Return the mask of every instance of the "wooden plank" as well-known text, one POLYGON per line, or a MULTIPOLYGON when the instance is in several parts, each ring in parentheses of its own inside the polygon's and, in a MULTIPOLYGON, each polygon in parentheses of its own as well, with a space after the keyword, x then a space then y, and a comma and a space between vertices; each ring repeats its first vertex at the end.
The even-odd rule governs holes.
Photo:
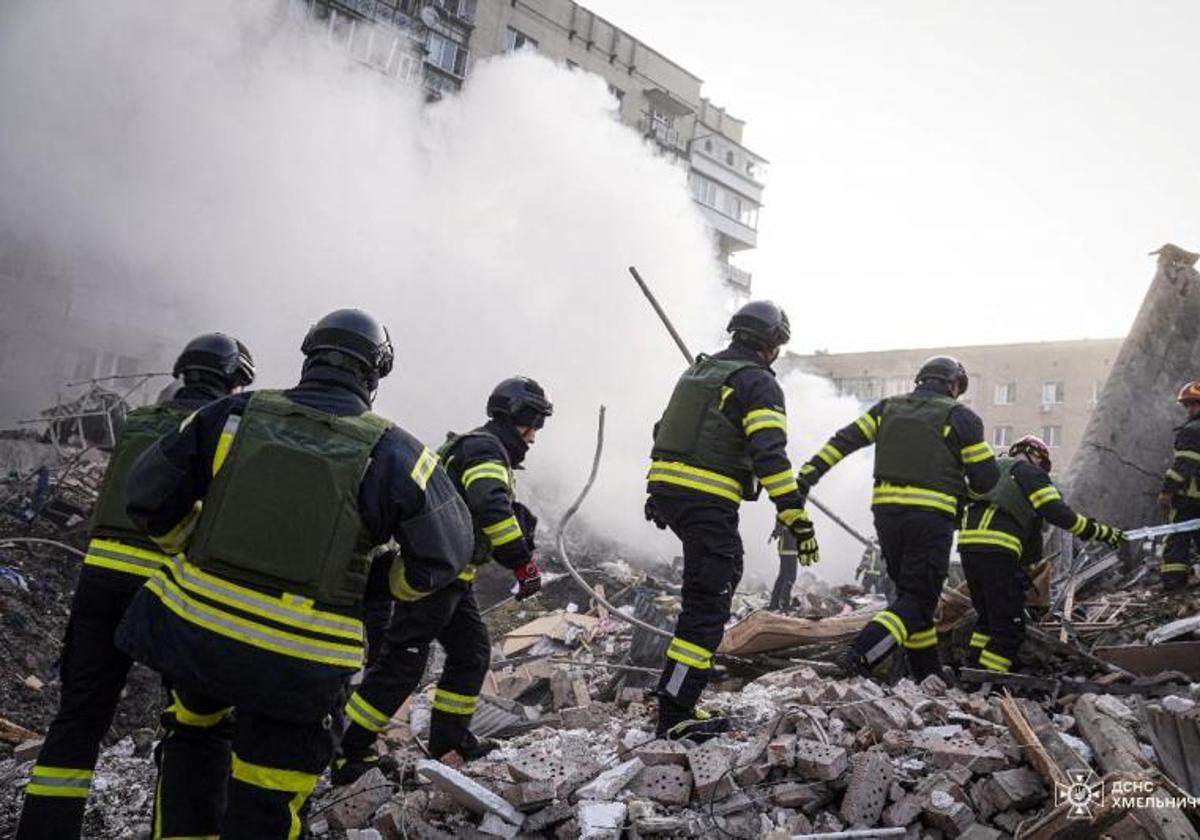
POLYGON ((1041 706, 1029 699, 1019 699, 1018 704, 1026 720, 1057 767, 1065 773, 1074 770, 1089 770, 1089 765, 1073 748, 1068 745, 1047 713, 1041 706))
POLYGON ((1183 641, 1179 642, 1167 642, 1155 645, 1128 645, 1096 647, 1093 654, 1106 661, 1111 662, 1137 675, 1150 676, 1166 671, 1180 671, 1195 680, 1200 680, 1200 641, 1183 641))
POLYGON ((1052 790, 1059 784, 1064 784, 1067 780, 1065 772, 1049 754, 1025 716, 1016 699, 1007 690, 1001 702, 1001 711, 1004 719, 1017 743, 1022 747, 1024 755, 1042 776, 1052 790))
POLYGON ((16 745, 32 739, 39 738, 38 734, 0 716, 0 740, 12 744, 16 745))

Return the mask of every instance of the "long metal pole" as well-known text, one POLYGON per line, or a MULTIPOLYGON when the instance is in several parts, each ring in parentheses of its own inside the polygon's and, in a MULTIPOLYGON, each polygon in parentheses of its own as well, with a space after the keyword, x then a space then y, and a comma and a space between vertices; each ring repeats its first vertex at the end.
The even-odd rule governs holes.
MULTIPOLYGON (((628 270, 674 340, 683 355, 690 365, 694 362, 694 357, 653 293, 634 266, 630 266, 628 270)), ((874 542, 860 533, 837 515, 817 499, 811 495, 807 498, 819 510, 854 537, 866 547, 874 547, 874 542)))

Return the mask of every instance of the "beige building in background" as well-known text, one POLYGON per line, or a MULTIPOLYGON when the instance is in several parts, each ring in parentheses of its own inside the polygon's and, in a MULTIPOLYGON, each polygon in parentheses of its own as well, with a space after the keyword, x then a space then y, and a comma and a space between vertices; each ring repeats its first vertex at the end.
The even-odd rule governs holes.
POLYGON ((328 29, 332 41, 343 45, 351 56, 402 83, 422 86, 431 99, 459 90, 479 60, 521 49, 534 49, 566 67, 602 76, 617 104, 619 119, 653 143, 665 155, 687 171, 691 194, 712 232, 718 268, 737 304, 749 299, 752 277, 730 258, 757 245, 757 231, 768 161, 742 144, 744 123, 702 96, 702 79, 614 24, 571 0, 280 0, 290 17, 314 19, 328 29))
POLYGON ((799 369, 831 379, 840 394, 856 397, 864 408, 885 397, 910 391, 914 375, 924 360, 933 355, 952 355, 963 362, 970 376, 969 390, 963 399, 984 421, 986 438, 995 450, 1002 450, 1024 434, 1036 434, 1051 446, 1056 474, 1063 472, 1073 457, 1123 339, 1115 338, 1014 344, 910 349, 857 353, 799 355, 788 354, 782 369, 799 369))

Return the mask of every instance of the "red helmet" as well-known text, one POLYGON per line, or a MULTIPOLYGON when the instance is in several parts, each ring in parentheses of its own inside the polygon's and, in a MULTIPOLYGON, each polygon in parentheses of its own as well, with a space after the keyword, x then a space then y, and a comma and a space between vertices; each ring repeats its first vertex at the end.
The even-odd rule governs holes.
POLYGON ((1049 447, 1043 440, 1033 434, 1022 437, 1009 447, 1009 455, 1014 456, 1025 454, 1032 456, 1033 460, 1044 464, 1046 471, 1050 471, 1052 465, 1049 447))
POLYGON ((1177 401, 1184 404, 1194 402, 1200 402, 1200 381, 1193 381, 1184 385, 1177 394, 1177 401))

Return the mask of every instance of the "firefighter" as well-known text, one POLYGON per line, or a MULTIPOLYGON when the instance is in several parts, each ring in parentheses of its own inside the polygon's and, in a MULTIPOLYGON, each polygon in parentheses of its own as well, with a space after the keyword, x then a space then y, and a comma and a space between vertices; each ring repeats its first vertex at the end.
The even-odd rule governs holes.
POLYGON ((1030 434, 1013 443, 1007 456, 998 458, 1000 479, 985 498, 968 503, 962 516, 957 545, 977 617, 976 627, 968 643, 973 653, 968 662, 992 671, 1009 672, 1025 635, 1024 615, 1027 566, 1041 560, 1043 520, 1082 539, 1099 541, 1117 549, 1124 535, 1120 530, 1076 513, 1064 500, 1049 475, 1052 465, 1049 448, 1042 440, 1030 434))
POLYGON ((887 573, 896 588, 896 596, 857 636, 852 645, 840 652, 839 665, 846 674, 865 674, 901 646, 906 652, 911 672, 917 680, 941 670, 933 614, 946 576, 958 509, 969 491, 986 494, 998 480, 999 473, 992 450, 984 440, 981 418, 956 400, 968 390, 969 378, 964 366, 955 358, 940 356, 928 359, 915 375, 916 388, 909 394, 882 399, 851 424, 838 431, 799 471, 803 495, 848 454, 869 445, 876 445, 872 510, 887 573))
POLYGON ((655 428, 645 516, 661 528, 669 527, 682 542, 684 558, 682 607, 657 689, 659 737, 704 739, 729 728, 728 720, 710 715, 696 706, 712 670, 714 656, 730 613, 732 595, 742 575, 743 547, 738 531, 739 502, 756 498, 763 487, 777 508, 777 520, 798 539, 798 559, 806 565, 819 561, 817 542, 786 452, 787 422, 783 393, 770 367, 791 335, 788 320, 782 309, 770 301, 752 301, 737 311, 729 322, 730 346, 712 356, 700 355, 678 380, 663 416, 655 428))
POLYGON ((520 469, 528 450, 554 408, 536 380, 516 376, 498 383, 486 402, 487 423, 465 434, 449 433, 438 455, 469 509, 476 530, 472 561, 453 583, 419 602, 396 605, 381 659, 370 666, 363 681, 343 709, 349 722, 331 773, 334 785, 350 784, 370 768, 380 764, 390 771, 391 760, 378 758, 373 747, 376 737, 417 685, 424 672, 431 643, 436 639, 446 652, 446 660, 433 697, 428 752, 436 759, 454 751, 467 761, 483 756, 497 746, 493 741, 478 741, 468 728, 491 660, 491 644, 476 601, 472 583, 478 568, 493 559, 515 575, 517 602, 534 595, 541 587, 541 572, 533 557, 536 518, 515 498, 515 470, 520 469))
MULTIPOLYGON (((1168 522, 1185 521, 1200 517, 1200 381, 1193 381, 1183 386, 1176 397, 1186 410, 1188 419, 1176 429, 1173 464, 1165 473, 1159 497, 1159 503, 1167 513, 1168 522)), ((1193 549, 1200 550, 1200 530, 1166 536, 1160 573, 1166 590, 1175 590, 1185 587, 1191 571, 1193 549)))
POLYGON ((779 558, 779 571, 773 586, 768 610, 785 610, 791 603, 791 594, 797 575, 798 553, 798 543, 791 531, 783 527, 781 523, 777 522, 770 537, 770 541, 777 541, 777 550, 779 558))
POLYGON ((162 403, 131 410, 114 446, 90 522, 90 539, 73 600, 60 663, 61 703, 32 772, 17 833, 17 838, 78 838, 100 744, 112 721, 132 662, 113 642, 116 627, 137 590, 168 557, 131 522, 125 512, 125 493, 131 467, 136 458, 160 436, 177 427, 190 413, 253 382, 255 370, 251 355, 242 343, 222 333, 203 334, 189 341, 174 364, 173 375, 182 382, 162 403))
POLYGON ((301 346, 305 359, 299 384, 287 391, 257 391, 212 403, 145 452, 133 467, 127 510, 131 518, 169 554, 181 551, 138 591, 117 634, 118 646, 170 679, 178 718, 201 725, 235 716, 226 801, 198 799, 191 790, 164 791, 163 822, 172 817, 166 797, 187 803, 198 822, 187 834, 228 838, 297 838, 302 830, 301 811, 335 748, 334 722, 347 679, 363 664, 362 604, 372 547, 395 540, 402 552, 390 569, 390 589, 399 600, 415 600, 451 582, 467 564, 472 544, 469 514, 434 454, 412 436, 370 410, 379 381, 393 369, 393 349, 386 330, 364 311, 349 309, 329 313, 309 330, 301 346))

